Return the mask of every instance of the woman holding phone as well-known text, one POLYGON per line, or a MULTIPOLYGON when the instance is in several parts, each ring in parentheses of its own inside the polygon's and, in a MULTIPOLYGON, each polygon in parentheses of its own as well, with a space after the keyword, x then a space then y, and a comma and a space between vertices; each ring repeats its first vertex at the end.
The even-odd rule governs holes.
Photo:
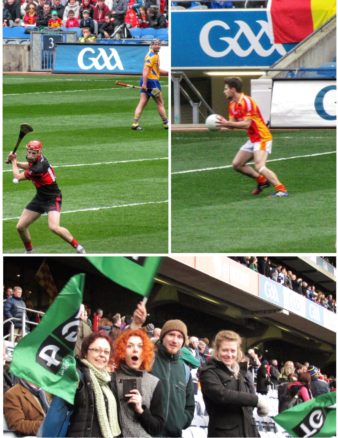
POLYGON ((149 373, 153 363, 154 357, 154 348, 153 344, 145 332, 141 328, 136 330, 128 330, 122 333, 116 341, 114 355, 114 361, 116 368, 115 372, 118 400, 120 411, 120 423, 122 431, 122 435, 128 437, 146 437, 159 436, 162 430, 164 423, 162 396, 162 388, 160 380, 149 373))

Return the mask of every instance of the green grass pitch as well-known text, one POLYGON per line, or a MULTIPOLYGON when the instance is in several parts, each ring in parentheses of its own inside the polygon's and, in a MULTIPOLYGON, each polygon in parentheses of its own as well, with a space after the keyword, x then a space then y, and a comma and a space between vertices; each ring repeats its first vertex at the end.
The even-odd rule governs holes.
POLYGON ((335 130, 307 130, 280 130, 272 132, 274 137, 272 154, 268 166, 277 173, 280 179, 288 188, 289 198, 271 198, 272 188, 267 189, 258 196, 252 196, 251 191, 255 186, 255 181, 232 170, 231 165, 232 159, 239 148, 246 140, 245 132, 177 132, 172 134, 172 252, 182 252, 197 253, 204 252, 247 253, 335 253, 336 221, 336 143, 335 130), (225 168, 207 170, 199 172, 182 173, 188 170, 221 167, 225 168))
MULTIPOLYGON (((61 225, 67 227, 89 253, 166 253, 168 249, 168 132, 164 130, 154 102, 150 102, 144 112, 141 121, 144 130, 140 132, 132 131, 130 127, 139 95, 137 90, 119 87, 114 83, 118 80, 138 85, 139 77, 129 77, 77 75, 5 75, 3 79, 3 163, 16 142, 20 124, 26 122, 33 126, 35 132, 26 136, 18 151, 18 160, 24 161, 26 142, 30 139, 40 138, 44 145, 44 153, 55 169, 57 180, 63 195, 61 225)), ((21 253, 25 251, 14 227, 22 210, 36 193, 31 181, 24 181, 16 185, 12 183, 11 167, 3 164, 3 249, 5 253, 21 253)), ((35 253, 74 253, 73 248, 48 230, 45 214, 31 226, 32 241, 35 253)), ((162 78, 164 99, 167 103, 167 78, 162 78)))

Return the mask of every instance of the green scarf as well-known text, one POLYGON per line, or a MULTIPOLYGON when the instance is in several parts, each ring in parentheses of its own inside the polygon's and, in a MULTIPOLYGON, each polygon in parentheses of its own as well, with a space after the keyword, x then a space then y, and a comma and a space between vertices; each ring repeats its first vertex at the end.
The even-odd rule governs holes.
POLYGON ((85 359, 81 359, 81 362, 89 368, 90 375, 93 386, 96 410, 99 423, 103 438, 110 438, 119 436, 121 432, 118 421, 117 406, 115 397, 108 385, 111 380, 109 373, 106 370, 100 371, 88 361, 85 359), (108 416, 104 399, 104 394, 108 402, 108 416))

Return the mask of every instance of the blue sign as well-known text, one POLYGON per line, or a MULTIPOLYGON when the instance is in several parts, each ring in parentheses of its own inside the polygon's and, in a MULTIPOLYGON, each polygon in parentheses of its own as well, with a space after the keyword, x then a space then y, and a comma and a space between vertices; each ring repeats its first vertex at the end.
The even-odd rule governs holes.
POLYGON ((55 73, 100 73, 123 74, 142 74, 145 55, 147 54, 149 47, 144 45, 136 46, 130 46, 94 44, 87 45, 81 44, 58 44, 56 47, 56 58, 53 71, 55 73))
POLYGON ((259 297, 269 302, 270 303, 278 306, 284 308, 284 297, 283 286, 277 282, 273 281, 262 275, 259 275, 259 297))
POLYGON ((306 315, 308 319, 322 326, 324 326, 324 316, 323 307, 308 299, 306 301, 306 315))
POLYGON ((233 10, 195 11, 171 11, 171 17, 172 23, 171 28, 172 68, 206 68, 247 67, 269 67, 293 48, 296 44, 273 44, 271 30, 268 20, 266 10, 252 10, 248 11, 232 9, 233 10))

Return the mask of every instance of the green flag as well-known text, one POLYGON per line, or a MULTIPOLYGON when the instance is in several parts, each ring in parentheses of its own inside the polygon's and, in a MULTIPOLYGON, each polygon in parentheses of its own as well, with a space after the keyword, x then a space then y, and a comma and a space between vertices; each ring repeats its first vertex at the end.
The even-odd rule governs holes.
POLYGON ((289 409, 274 417, 274 420, 288 432, 292 437, 332 437, 336 436, 336 392, 329 392, 321 395, 315 398, 289 409))
POLYGON ((31 333, 22 338, 14 350, 13 358, 10 371, 15 375, 35 384, 52 394, 56 395, 73 404, 75 395, 79 380, 73 351, 75 346, 79 321, 79 311, 82 300, 85 274, 78 274, 70 279, 49 308, 39 324, 31 333))
POLYGON ((99 271, 113 281, 124 287, 133 291, 143 296, 148 296, 150 292, 153 283, 154 277, 158 269, 162 257, 94 257, 86 257, 99 271))

